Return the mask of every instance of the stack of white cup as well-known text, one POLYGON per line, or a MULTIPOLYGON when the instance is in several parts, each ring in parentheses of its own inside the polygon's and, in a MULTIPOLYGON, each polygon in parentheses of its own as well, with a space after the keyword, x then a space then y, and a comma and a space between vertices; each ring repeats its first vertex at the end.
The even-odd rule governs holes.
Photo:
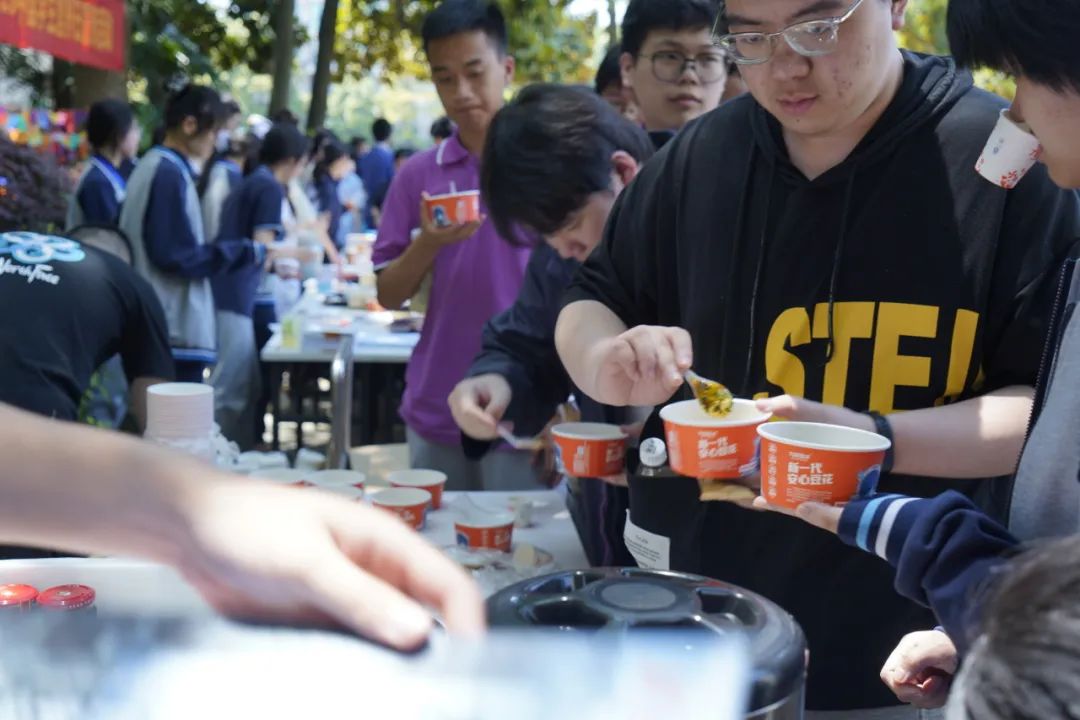
POLYGON ((216 453, 212 440, 214 429, 214 391, 211 385, 193 383, 162 383, 150 387, 147 392, 147 423, 145 437, 153 441, 202 458, 215 463, 216 453))

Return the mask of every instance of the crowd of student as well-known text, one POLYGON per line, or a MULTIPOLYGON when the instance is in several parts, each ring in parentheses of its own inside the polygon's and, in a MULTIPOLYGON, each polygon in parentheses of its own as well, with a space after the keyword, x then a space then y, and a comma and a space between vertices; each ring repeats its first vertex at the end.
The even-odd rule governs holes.
MULTIPOLYGON (((328 132, 309 142, 292 121, 278 121, 257 139, 221 127, 235 118, 212 89, 190 85, 168 102, 163 139, 126 172, 139 141, 126 104, 95 104, 86 127, 96 153, 73 197, 69 224, 117 224, 130 238, 135 272, 97 255, 84 278, 74 274, 79 251, 54 240, 47 249, 65 272, 55 303, 113 303, 119 323, 31 348, 20 383, 3 400, 70 420, 80 379, 117 352, 130 380, 141 385, 171 375, 199 382, 213 365, 220 422, 236 440, 254 431, 260 337, 271 318, 258 310, 273 275, 336 252, 350 201, 364 227, 378 227, 373 254, 380 304, 397 310, 430 283, 427 317, 407 374, 401 408, 412 466, 445 470, 456 489, 510 489, 536 486, 544 475, 532 456, 500 443, 500 425, 521 436, 538 435, 571 397, 583 419, 620 424, 635 438, 663 437, 657 410, 677 395, 690 365, 778 416, 876 430, 894 440, 877 496, 836 508, 806 504, 794 513, 700 500, 695 479, 641 477, 632 456, 620 477, 568 480, 569 504, 591 562, 697 572, 758 591, 793 612, 810 646, 807 707, 821 718, 914 718, 951 698, 950 718, 1076 718, 1080 544, 1080 421, 1077 304, 1080 165, 1080 56, 1071 33, 1080 25, 1080 11, 1063 0, 1032 6, 1013 0, 951 0, 947 28, 956 59, 901 51, 894 38, 907 6, 902 0, 630 0, 619 45, 606 55, 592 88, 533 84, 504 101, 515 74, 505 19, 495 4, 478 0, 444 0, 422 24, 423 48, 446 118, 431 129, 437 145, 411 155, 391 150, 389 123, 375 122, 372 148, 358 158, 328 132), (974 169, 987 138, 1005 108, 1042 141, 1043 161, 1012 190, 985 181, 974 169), (482 191, 481 219, 444 228, 428 214, 424 198, 470 188, 482 191), (1010 104, 975 87, 968 68, 982 64, 1015 74, 1018 94, 1010 104), (50 412, 33 388, 45 371, 74 381, 50 412), (626 532, 660 550, 648 559, 627 552, 626 532), (366 199, 341 191, 355 168, 366 199), (1019 553, 1019 545, 1049 538, 1067 538, 1019 553)), ((26 281, 8 305, 42 305, 26 281)))

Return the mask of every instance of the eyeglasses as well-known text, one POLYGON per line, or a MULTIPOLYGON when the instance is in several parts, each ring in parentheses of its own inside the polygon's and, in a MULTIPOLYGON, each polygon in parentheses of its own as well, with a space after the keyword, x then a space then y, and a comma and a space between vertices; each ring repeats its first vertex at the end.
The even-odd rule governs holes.
POLYGON ((688 68, 692 67, 701 83, 706 84, 711 84, 724 80, 726 67, 726 57, 724 53, 719 51, 702 53, 691 58, 679 52, 673 51, 660 51, 644 57, 650 60, 653 74, 658 81, 671 83, 678 82, 688 68))
POLYGON ((728 34, 716 38, 717 44, 725 49, 735 63, 745 65, 761 64, 769 61, 773 56, 778 39, 782 37, 795 52, 806 57, 816 57, 828 55, 838 48, 838 33, 840 25, 850 19, 864 0, 857 0, 846 12, 837 17, 797 23, 789 26, 778 32, 770 33, 751 32, 728 34))

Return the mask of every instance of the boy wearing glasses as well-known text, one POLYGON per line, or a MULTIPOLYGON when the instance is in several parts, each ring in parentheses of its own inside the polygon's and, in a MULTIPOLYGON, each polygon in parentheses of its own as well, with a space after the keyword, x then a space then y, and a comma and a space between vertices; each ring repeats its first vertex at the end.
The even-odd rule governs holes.
MULTIPOLYGON (((601 245, 585 264, 560 317, 555 339, 574 383, 593 398, 609 404, 665 404, 680 388, 682 371, 690 367, 788 419, 834 422, 892 435, 895 452, 887 458, 880 489, 926 497, 951 488, 980 499, 993 514, 1012 471, 1024 437, 1057 267, 1080 227, 1076 196, 1054 188, 1042 170, 1034 171, 1011 192, 986 183, 972 169, 1005 102, 978 90, 952 60, 899 52, 893 32, 903 24, 904 0, 728 0, 718 24, 718 40, 738 64, 751 95, 730 102, 680 134, 643 171, 616 203, 601 245)), ((763 593, 793 613, 806 632, 810 649, 807 708, 857 718, 914 718, 878 679, 878 670, 898 637, 932 623, 925 610, 897 595, 888 566, 845 546, 833 536, 779 515, 757 513, 729 503, 699 503, 695 481, 631 479, 631 531, 668 550, 655 564, 721 578, 763 593)), ((657 421, 645 433, 662 435, 657 421)))
POLYGON ((718 106, 727 78, 725 53, 713 43, 710 30, 718 10, 717 0, 632 0, 627 7, 622 24, 622 52, 620 59, 623 84, 633 95, 640 109, 641 120, 657 145, 661 145, 687 123, 718 106))

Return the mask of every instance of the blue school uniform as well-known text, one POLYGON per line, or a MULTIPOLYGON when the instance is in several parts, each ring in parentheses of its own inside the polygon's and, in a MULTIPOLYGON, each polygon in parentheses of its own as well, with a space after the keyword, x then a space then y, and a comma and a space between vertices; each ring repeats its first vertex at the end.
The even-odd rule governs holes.
MULTIPOLYGON (((229 195, 222 210, 218 242, 226 242, 241 239, 252 240, 256 232, 262 230, 271 230, 278 234, 282 232, 282 203, 284 199, 284 190, 268 168, 262 165, 241 182, 229 195)), ((251 317, 259 283, 263 275, 262 263, 237 267, 212 279, 216 308, 251 317)))
MULTIPOLYGON (((262 264, 251 264, 213 278, 212 283, 217 311, 219 361, 212 380, 215 387, 215 416, 225 435, 245 449, 253 447, 261 434, 258 430, 260 415, 257 411, 262 393, 258 354, 259 350, 253 318, 259 285, 264 275, 262 264)), ((282 232, 282 207, 284 189, 266 166, 262 166, 242 181, 229 195, 222 210, 218 242, 227 242, 238 238, 253 239, 256 233, 263 230, 282 232)))
POLYGON ((314 179, 315 191, 318 209, 320 213, 329 213, 330 217, 328 232, 330 239, 340 250, 343 246, 343 242, 338 238, 340 222, 344 209, 338 194, 338 182, 327 174, 321 174, 314 179))
POLYGON ((85 224, 105 225, 113 226, 117 225, 126 190, 126 182, 120 172, 103 156, 95 154, 91 158, 85 171, 81 177, 70 201, 66 224, 68 230, 85 224))
POLYGON ((127 187, 127 196, 121 211, 120 226, 132 241, 135 268, 154 285, 166 311, 178 378, 201 379, 202 368, 214 361, 216 340, 213 297, 209 278, 236 268, 263 264, 266 249, 246 239, 234 239, 213 243, 206 243, 200 205, 191 168, 185 157, 168 148, 157 146, 149 151, 135 168, 127 187))

